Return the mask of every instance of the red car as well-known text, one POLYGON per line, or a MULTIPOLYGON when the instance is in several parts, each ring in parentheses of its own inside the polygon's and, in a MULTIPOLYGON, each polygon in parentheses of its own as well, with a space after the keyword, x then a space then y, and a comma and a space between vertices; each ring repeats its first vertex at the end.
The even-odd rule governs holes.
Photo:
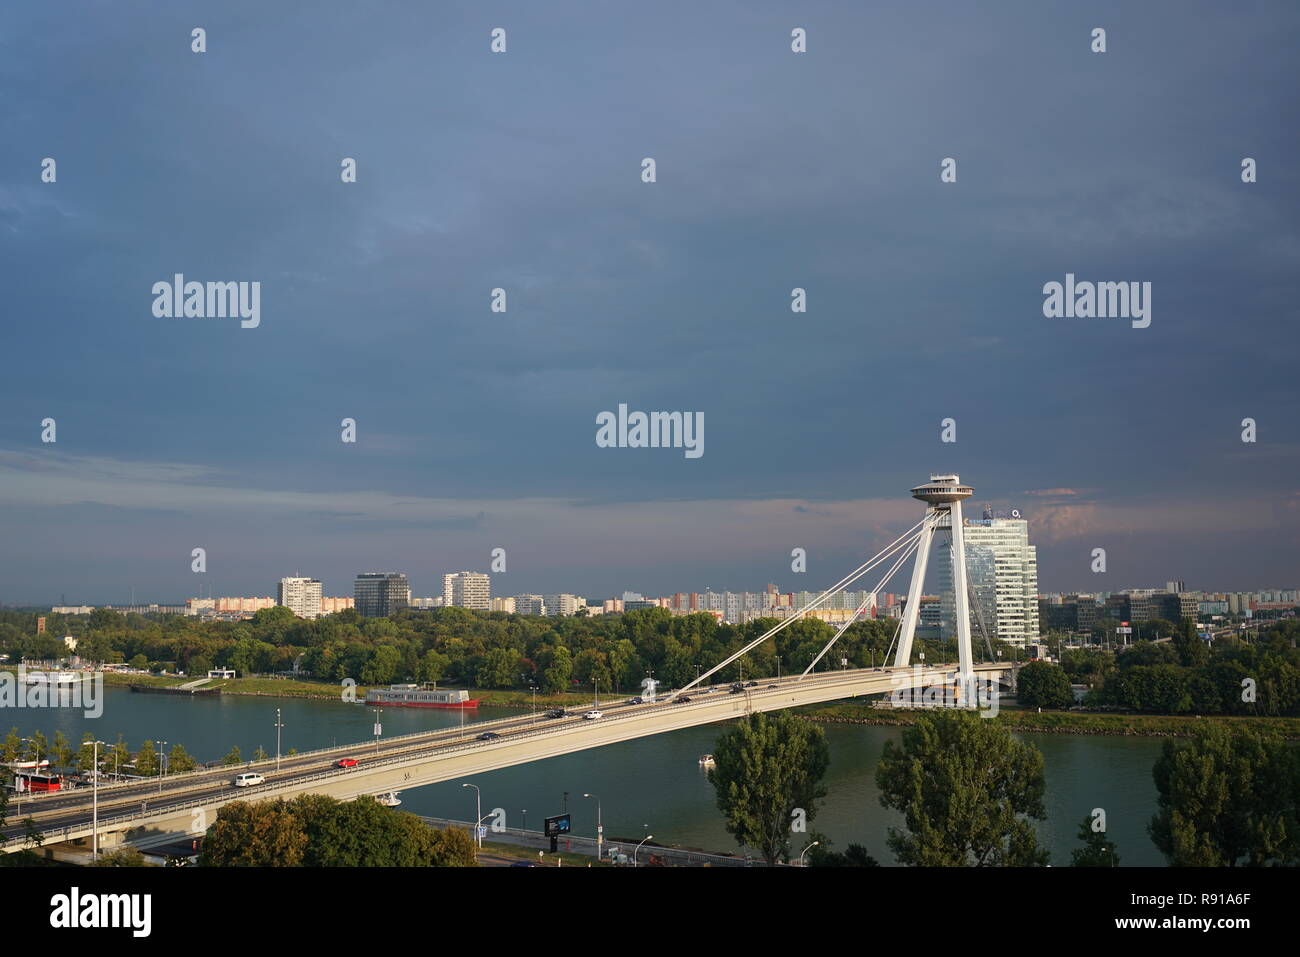
POLYGON ((336 762, 336 767, 343 768, 350 768, 358 765, 357 759, 348 757, 350 758, 343 758, 336 762))

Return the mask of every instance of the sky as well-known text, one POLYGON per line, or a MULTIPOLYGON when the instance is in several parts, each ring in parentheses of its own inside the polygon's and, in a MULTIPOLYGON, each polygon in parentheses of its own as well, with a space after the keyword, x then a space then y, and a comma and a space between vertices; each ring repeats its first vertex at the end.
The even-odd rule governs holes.
POLYGON ((444 571, 488 570, 492 548, 507 550, 493 594, 566 591, 586 595, 828 586, 922 517, 908 490, 935 473, 958 472, 981 504, 1021 508, 1038 549, 1041 591, 1159 587, 1172 578, 1208 590, 1300 585, 1297 383, 1300 8, 1292 3, 631 3, 17 2, 0 13, 0 603, 176 601, 197 595, 272 595, 282 575, 320 577, 327 595, 348 595, 357 572, 405 571, 417 596, 439 595, 444 571), (1151 323, 1045 317, 1043 285, 1081 280, 1151 283, 1151 323), (153 286, 179 273, 188 280, 260 282, 261 320, 155 317, 153 286), (705 450, 598 447, 596 415, 624 403, 630 410, 702 413, 705 450), (807 572, 791 572, 791 549, 807 550, 807 572), (1257 161, 1257 183, 1242 183, 1242 158, 1257 161), (806 30, 807 53, 791 51, 792 29, 806 30), (206 549, 207 572, 191 571, 192 549, 206 549), (357 182, 341 181, 343 158, 356 159, 357 182), (507 311, 491 311, 492 289, 506 289, 507 311), (342 442, 342 419, 356 420, 357 442, 342 442), (1107 549, 1106 573, 1090 570, 1096 547, 1107 549), (206 30, 206 53, 191 51, 193 28, 206 30), (807 312, 791 311, 794 288, 806 289, 807 312), (1094 27, 1106 29, 1106 52, 1092 53, 1094 27), (956 182, 941 182, 943 159, 956 160, 956 182), (642 182, 643 158, 655 159, 656 182, 642 182), (56 182, 41 181, 45 157, 56 160, 56 182), (506 52, 491 52, 496 27, 506 30, 506 52))

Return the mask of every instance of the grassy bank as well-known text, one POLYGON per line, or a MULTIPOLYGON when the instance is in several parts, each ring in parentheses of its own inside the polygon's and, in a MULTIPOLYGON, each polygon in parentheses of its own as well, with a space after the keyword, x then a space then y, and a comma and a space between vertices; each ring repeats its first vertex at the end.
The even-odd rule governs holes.
MULTIPOLYGON (((230 679, 215 679, 202 684, 201 688, 220 688, 223 694, 330 699, 339 700, 343 690, 338 683, 299 679, 249 677, 230 679)), ((484 705, 528 710, 532 708, 534 700, 531 692, 511 690, 466 689, 484 705)), ((145 675, 125 675, 105 673, 104 678, 106 686, 125 687, 132 685, 144 685, 154 687, 177 687, 196 679, 187 677, 160 677, 145 675)), ((591 705, 592 695, 585 693, 537 694, 536 703, 538 710, 555 707, 575 709, 591 705)), ((604 704, 626 700, 628 695, 602 695, 599 700, 604 704)), ((353 689, 357 700, 364 700, 368 687, 359 685, 353 689)), ((441 686, 452 690, 456 686, 441 686)))
MULTIPOLYGON (((1300 718, 1173 715, 1119 714, 1106 712, 1060 711, 1039 712, 1015 708, 1002 708, 995 719, 1013 730, 1062 734, 1189 737, 1198 729, 1210 724, 1234 727, 1245 725, 1265 733, 1275 734, 1288 739, 1300 739, 1300 718)), ((835 702, 796 709, 796 713, 810 720, 828 723, 846 723, 893 726, 910 725, 927 712, 923 709, 889 709, 873 708, 861 702, 835 702)))

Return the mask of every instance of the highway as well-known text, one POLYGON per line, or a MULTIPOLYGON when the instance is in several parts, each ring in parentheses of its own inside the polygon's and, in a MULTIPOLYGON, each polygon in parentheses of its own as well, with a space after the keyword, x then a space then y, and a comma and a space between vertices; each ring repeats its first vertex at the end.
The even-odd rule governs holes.
MULTIPOLYGON (((582 710, 570 710, 564 718, 545 718, 542 711, 426 732, 282 757, 278 771, 274 759, 98 787, 100 833, 128 833, 128 839, 143 846, 210 827, 220 806, 233 800, 254 800, 308 793, 327 793, 343 799, 409 788, 671 730, 739 718, 748 712, 773 710, 950 680, 956 665, 937 665, 921 669, 888 667, 826 672, 750 682, 742 694, 730 694, 727 685, 691 690, 683 701, 665 693, 653 704, 601 704, 602 719, 584 720, 582 710), (252 770, 266 777, 263 785, 235 788, 234 775, 252 770), (356 758, 356 767, 337 768, 340 758, 356 758), (501 737, 481 742, 477 736, 490 730, 501 737)), ((50 843, 84 837, 90 833, 92 789, 84 786, 70 791, 24 797, 20 809, 11 801, 9 826, 0 832, 5 852, 19 849, 24 828, 18 821, 31 816, 50 843)), ((978 672, 1006 672, 1008 665, 977 665, 978 672)))

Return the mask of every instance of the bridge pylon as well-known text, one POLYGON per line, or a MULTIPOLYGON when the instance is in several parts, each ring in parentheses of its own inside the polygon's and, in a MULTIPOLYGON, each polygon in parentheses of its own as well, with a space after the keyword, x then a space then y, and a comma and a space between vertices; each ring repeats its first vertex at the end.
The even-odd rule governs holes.
POLYGON ((929 552, 935 531, 949 528, 951 534, 953 558, 953 583, 958 647, 959 669, 958 676, 962 687, 970 687, 973 676, 970 619, 968 599, 968 582, 963 530, 962 501, 973 494, 973 487, 962 485, 958 474, 931 475, 930 482, 911 489, 911 496, 928 504, 923 522, 911 580, 894 665, 901 667, 909 666, 915 631, 918 621, 929 552))

